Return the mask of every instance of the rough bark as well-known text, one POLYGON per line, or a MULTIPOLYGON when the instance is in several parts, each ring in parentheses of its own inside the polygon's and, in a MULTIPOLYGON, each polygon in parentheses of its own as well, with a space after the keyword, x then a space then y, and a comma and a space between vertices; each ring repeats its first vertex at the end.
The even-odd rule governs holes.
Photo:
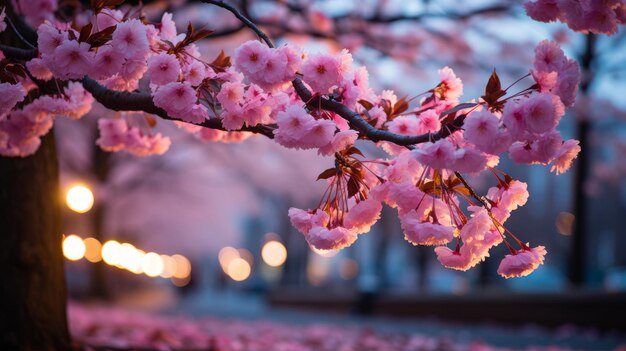
POLYGON ((67 323, 66 310, 66 286, 63 266, 58 166, 53 133, 49 133, 42 140, 41 146, 35 154, 26 158, 0 158, 0 266, 3 272, 0 292, 0 350, 70 350, 70 340, 67 323))

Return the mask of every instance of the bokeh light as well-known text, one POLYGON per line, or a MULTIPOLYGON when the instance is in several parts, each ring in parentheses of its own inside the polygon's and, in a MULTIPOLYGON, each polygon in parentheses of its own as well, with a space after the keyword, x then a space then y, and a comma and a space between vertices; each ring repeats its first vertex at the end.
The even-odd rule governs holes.
POLYGON ((346 280, 350 280, 354 279, 357 275, 359 271, 359 266, 357 261, 350 258, 346 258, 341 261, 339 268, 339 274, 342 279, 346 280))
POLYGON ((226 271, 227 273, 227 268, 230 263, 233 259, 238 258, 240 257, 239 252, 238 250, 232 247, 225 247, 220 250, 218 254, 218 258, 220 265, 225 273, 226 271))
POLYGON ((122 243, 119 254, 120 256, 119 265, 124 268, 134 273, 138 274, 142 273, 142 261, 143 253, 139 250, 133 245, 129 243, 122 243))
POLYGON ((68 235, 63 241, 63 253, 66 258, 70 260, 75 261, 82 259, 84 257, 86 249, 85 245, 82 239, 76 235, 68 235))
POLYGON ((174 272, 173 277, 180 279, 183 279, 189 277, 191 272, 191 265, 188 259, 185 257, 177 254, 170 257, 175 261, 176 267, 175 274, 174 272))
POLYGON ((227 273, 233 280, 238 281, 243 281, 247 279, 250 275, 251 271, 251 267, 249 263, 244 259, 239 257, 232 260, 228 265, 227 269, 227 273))
POLYGON ((141 267, 143 271, 147 276, 152 277, 160 276, 164 269, 164 262, 160 255, 154 252, 150 252, 142 256, 141 263, 141 267))
POLYGON ((261 255, 264 262, 268 265, 272 267, 277 267, 282 265, 286 261, 287 255, 287 251, 284 245, 277 241, 267 241, 262 248, 261 255))
POLYGON ((97 239, 93 238, 87 238, 83 240, 86 250, 84 255, 87 260, 93 263, 98 262, 102 260, 101 249, 102 251, 102 245, 97 239))
POLYGON ((172 278, 176 271, 176 262, 174 259, 167 255, 161 255, 161 258, 163 262, 163 269, 160 275, 163 278, 172 278))
POLYGON ((555 225, 557 230, 560 234, 568 236, 572 234, 573 226, 575 220, 575 216, 571 213, 567 212, 560 212, 557 216, 555 225))
POLYGON ((110 240, 105 243, 102 247, 101 254, 104 262, 110 265, 118 265, 120 261, 120 257, 119 252, 120 254, 121 247, 120 243, 114 240, 110 240))
POLYGON ((66 203, 69 208, 74 211, 78 213, 84 213, 89 211, 93 207, 94 201, 94 196, 91 190, 87 187, 83 185, 75 185, 69 189, 66 195, 66 203))

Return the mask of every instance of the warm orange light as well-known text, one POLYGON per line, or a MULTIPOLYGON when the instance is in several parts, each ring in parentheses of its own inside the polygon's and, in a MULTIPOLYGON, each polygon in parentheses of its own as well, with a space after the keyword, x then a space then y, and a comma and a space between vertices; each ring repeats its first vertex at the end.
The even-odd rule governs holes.
POLYGON ((265 243, 262 249, 261 254, 263 261, 268 265, 272 267, 277 267, 282 265, 286 261, 287 255, 287 251, 284 245, 277 241, 269 241, 265 243))
POLYGON ((85 245, 82 239, 76 235, 68 235, 63 241, 63 253, 66 258, 70 260, 75 261, 79 260, 83 258, 86 250, 85 245))
POLYGON ((87 187, 83 185, 75 185, 69 189, 66 195, 66 203, 69 208, 74 211, 80 213, 84 213, 89 211, 93 207, 94 201, 94 196, 91 190, 87 187))
POLYGON ((167 255, 161 255, 161 259, 163 260, 164 265, 163 270, 160 275, 163 278, 171 278, 175 274, 177 266, 176 265, 176 261, 169 256, 167 255))
POLYGON ((184 278, 179 278, 173 277, 172 276, 171 281, 175 286, 179 287, 183 287, 189 284, 191 278, 192 277, 188 276, 184 278))
POLYGON ((251 267, 249 263, 244 259, 239 257, 232 260, 229 264, 227 268, 227 273, 233 280, 238 281, 243 281, 247 279, 250 275, 251 271, 251 267))
POLYGON ((225 273, 229 264, 233 259, 238 258, 240 257, 239 252, 238 250, 232 247, 225 247, 220 250, 218 254, 218 258, 220 265, 222 268, 225 273))
POLYGON ((98 240, 94 238, 87 238, 83 240, 86 249, 85 254, 85 258, 89 261, 94 263, 98 262, 102 260, 101 252, 102 246, 98 240))
POLYGON ((175 261, 176 265, 176 270, 173 276, 174 277, 179 279, 183 279, 189 276, 190 276, 191 270, 191 264, 189 260, 185 257, 181 255, 177 254, 170 257, 175 261))

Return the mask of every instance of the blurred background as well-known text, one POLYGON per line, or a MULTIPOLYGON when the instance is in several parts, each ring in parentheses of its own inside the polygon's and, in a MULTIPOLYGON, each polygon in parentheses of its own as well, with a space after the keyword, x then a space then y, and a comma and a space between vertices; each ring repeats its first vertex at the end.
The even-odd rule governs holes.
MULTIPOLYGON (((398 96, 413 96, 438 84, 437 69, 449 65, 464 82, 464 101, 479 97, 492 70, 496 68, 505 86, 527 74, 532 64, 534 46, 546 38, 559 41, 567 55, 580 61, 583 80, 576 105, 559 125, 564 137, 582 140, 583 151, 570 171, 557 177, 544 166, 518 166, 504 158, 498 168, 529 185, 530 198, 526 206, 514 212, 506 227, 529 243, 546 246, 549 253, 544 265, 528 277, 506 280, 495 273, 506 248, 498 246, 484 263, 465 273, 442 268, 430 247, 414 247, 405 241, 394 210, 384 207, 382 221, 350 247, 338 252, 315 252, 288 221, 288 207, 310 208, 316 206, 324 187, 314 179, 333 162, 312 152, 287 150, 260 136, 235 144, 203 143, 166 122, 158 121, 161 131, 172 137, 173 145, 164 156, 140 158, 124 153, 104 153, 93 143, 97 137, 96 118, 110 112, 98 106, 82 121, 58 120, 56 131, 62 170, 66 270, 71 299, 85 303, 99 302, 149 311, 249 318, 310 319, 346 318, 357 321, 369 318, 435 319, 443 322, 476 321, 558 327, 568 323, 600 330, 623 330, 626 322, 615 309, 625 307, 626 275, 626 225, 626 156, 626 36, 623 30, 612 37, 576 34, 562 24, 537 23, 527 18, 520 1, 336 0, 302 1, 270 1, 242 0, 236 3, 278 43, 291 42, 311 51, 337 52, 348 47, 358 64, 367 66, 374 90, 393 89, 398 96)), ((228 54, 253 35, 225 10, 198 2, 144 1, 144 11, 156 22, 168 10, 182 31, 190 20, 196 27, 207 26, 216 33, 199 46, 208 59, 224 50, 228 54)), ((493 185, 490 177, 473 177, 472 182, 480 194, 493 185)), ((366 143, 359 146, 370 157, 385 157, 384 152, 366 143)), ((530 83, 523 80, 520 90, 530 83)))

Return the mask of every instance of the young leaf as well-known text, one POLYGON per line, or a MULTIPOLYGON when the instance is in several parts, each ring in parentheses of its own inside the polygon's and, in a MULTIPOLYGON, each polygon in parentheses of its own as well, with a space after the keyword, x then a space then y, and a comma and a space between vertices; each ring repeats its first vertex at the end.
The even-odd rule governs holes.
POLYGON ((337 172, 337 169, 335 168, 330 168, 328 169, 327 169, 318 175, 317 180, 323 179, 327 179, 331 177, 336 176, 337 172))
POLYGON ((80 32, 80 34, 78 40, 80 42, 86 42, 89 37, 90 36, 93 25, 90 23, 89 23, 83 27, 80 32))
POLYGON ((360 189, 360 185, 359 184, 354 178, 355 177, 350 177, 347 183, 348 193, 348 197, 352 197, 358 193, 360 189))

